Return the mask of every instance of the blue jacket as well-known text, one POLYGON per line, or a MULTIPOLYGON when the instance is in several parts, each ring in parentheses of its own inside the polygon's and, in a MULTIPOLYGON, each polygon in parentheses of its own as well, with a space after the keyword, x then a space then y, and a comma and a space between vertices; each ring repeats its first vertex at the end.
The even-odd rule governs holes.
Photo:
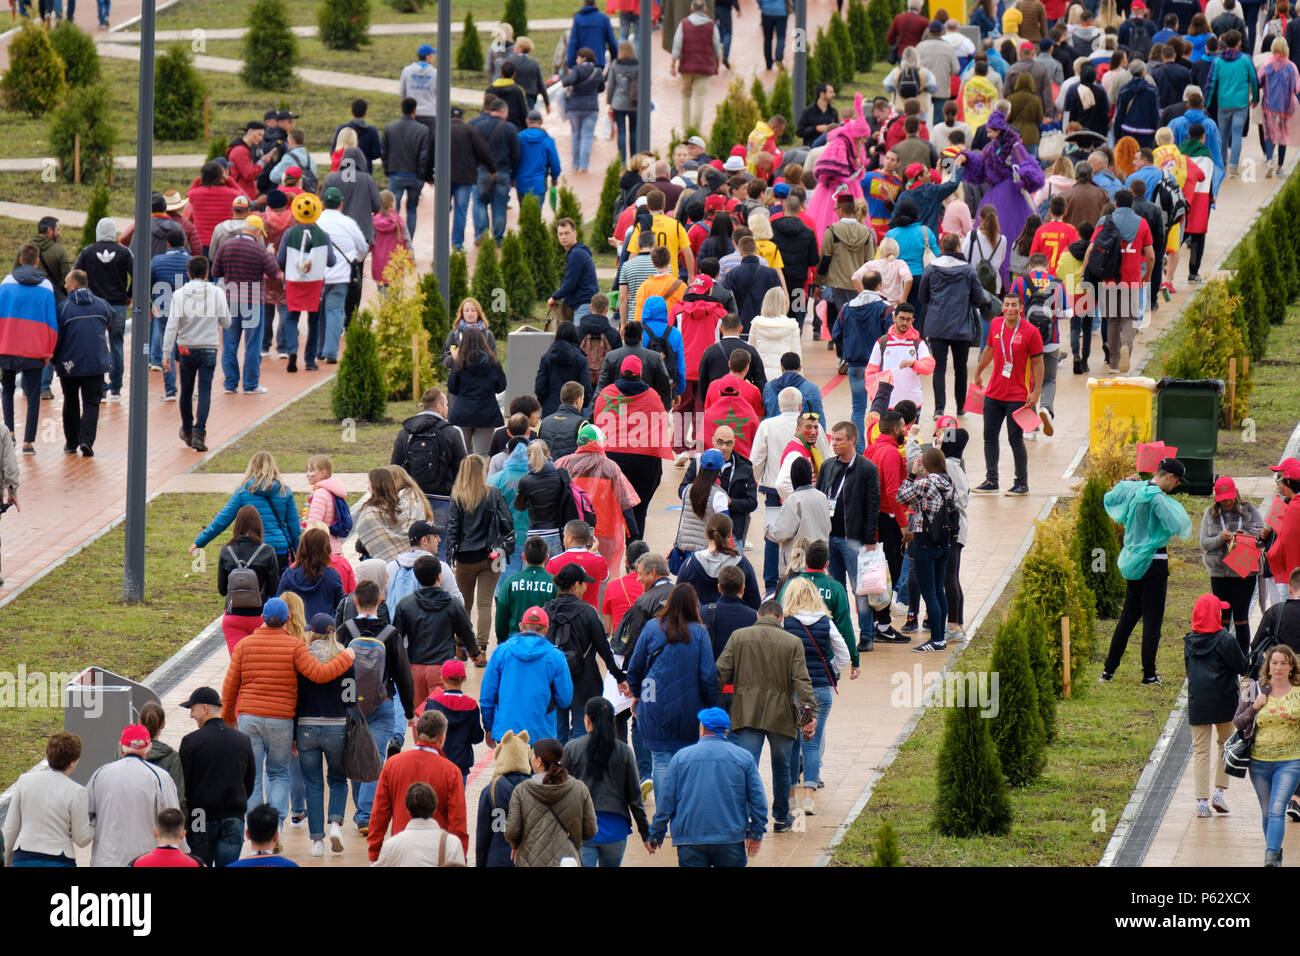
POLYGON ((762 15, 784 18, 789 15, 785 4, 785 0, 759 0, 758 4, 762 15))
POLYGON ((69 294, 59 311, 58 336, 54 357, 55 371, 61 376, 91 376, 104 374, 110 371, 111 361, 107 337, 109 325, 117 316, 108 304, 85 288, 78 288, 69 294))
POLYGON ((203 547, 224 531, 234 520, 239 508, 249 504, 256 507, 262 520, 263 541, 280 555, 297 548, 301 530, 295 501, 292 493, 277 482, 268 489, 254 492, 250 489, 251 481, 244 482, 221 510, 195 540, 196 545, 203 547))
POLYGON ((511 771, 488 780, 481 792, 476 825, 475 867, 514 867, 511 847, 505 839, 503 822, 508 811, 512 792, 517 785, 529 779, 529 775, 520 771, 511 771))
POLYGON ((294 565, 286 569, 280 579, 277 596, 291 590, 303 600, 306 621, 310 621, 314 615, 322 613, 333 616, 338 605, 343 600, 345 593, 338 572, 332 567, 326 566, 316 581, 312 582, 308 580, 301 566, 294 565))
POLYGON ((656 811, 650 830, 649 843, 662 844, 671 823, 673 845, 734 844, 747 838, 761 839, 766 831, 767 798, 755 760, 746 750, 722 737, 707 735, 674 755, 656 793, 656 811))
POLYGON ((566 252, 564 273, 559 288, 552 294, 553 298, 575 309, 589 304, 592 297, 600 291, 590 248, 583 243, 578 242, 566 252))
POLYGON ((1181 145, 1188 137, 1188 130, 1192 124, 1201 124, 1205 132, 1204 143, 1211 156, 1214 169, 1211 185, 1211 195, 1215 197, 1226 173, 1223 156, 1220 133, 1217 123, 1202 109, 1190 109, 1181 116, 1174 118, 1168 125, 1175 138, 1175 143, 1181 145))
POLYGON ((1211 75, 1211 86, 1206 95, 1207 101, 1217 101, 1218 110, 1247 108, 1259 99, 1258 77, 1251 57, 1238 53, 1232 57, 1233 50, 1222 54, 1211 75))
POLYGON ((863 291, 842 308, 837 319, 835 335, 842 338, 843 353, 842 358, 851 367, 866 367, 869 363, 872 349, 892 321, 890 308, 886 299, 877 292, 863 291))
POLYGON ((169 314, 170 300, 175 291, 187 282, 187 265, 190 257, 187 249, 180 247, 154 257, 150 263, 150 282, 151 296, 157 315, 166 320, 169 314))
POLYGON ((564 654, 537 632, 524 631, 499 644, 484 673, 480 690, 480 706, 484 726, 494 740, 501 740, 508 730, 527 731, 531 741, 556 736, 556 710, 570 707, 574 687, 564 654))
POLYGON ((1112 201, 1116 192, 1124 187, 1123 183, 1106 169, 1104 169, 1094 174, 1093 183, 1103 189, 1112 201))
MULTIPOLYGON (((647 332, 653 334, 655 338, 666 337, 667 344, 674 354, 675 360, 675 368, 669 368, 670 374, 673 378, 674 394, 682 394, 685 389, 685 372, 684 345, 680 331, 676 326, 668 327, 666 302, 662 296, 654 296, 646 299, 642 311, 641 321, 647 332)), ((648 347, 649 334, 643 337, 643 346, 648 347)))
POLYGON ((831 674, 827 671, 833 656, 830 637, 830 618, 825 616, 805 627, 799 619, 787 616, 783 622, 784 629, 790 634, 799 638, 804 647, 807 669, 814 688, 833 687, 831 674))
POLYGON ((448 379, 447 391, 456 398, 447 417, 452 425, 479 428, 499 428, 504 422, 496 396, 507 389, 506 376, 499 363, 490 361, 480 352, 476 362, 468 363, 462 370, 454 365, 448 379))
POLYGON ((593 5, 580 8, 574 16, 571 26, 565 60, 565 65, 572 69, 576 63, 578 50, 586 47, 594 52, 597 65, 603 68, 606 62, 606 50, 611 60, 617 57, 617 45, 615 35, 608 15, 593 5))
POLYGON ((516 188, 519 192, 545 196, 548 175, 556 180, 563 171, 554 139, 542 129, 537 127, 528 127, 518 134, 521 149, 519 162, 514 174, 516 188))
POLYGON ((526 541, 529 524, 529 515, 527 511, 515 510, 513 506, 518 489, 519 480, 528 472, 527 453, 527 443, 521 443, 508 455, 501 470, 487 478, 487 484, 500 490, 507 505, 513 514, 518 553, 522 553, 522 547, 517 543, 526 541))
POLYGON ((1145 184, 1145 199, 1151 200, 1157 183, 1164 177, 1165 173, 1159 167, 1152 165, 1147 165, 1133 172, 1125 181, 1125 187, 1131 189, 1133 182, 1140 180, 1145 184))
POLYGON ((710 639, 702 624, 689 624, 691 639, 689 644, 669 644, 658 619, 651 619, 645 626, 636 642, 627 674, 632 695, 640 699, 637 711, 637 720, 647 747, 652 751, 676 751, 698 739, 698 711, 713 705, 717 697, 716 670, 710 639))
POLYGON ((826 421, 825 417, 820 389, 796 371, 783 372, 778 378, 769 381, 765 384, 762 395, 766 417, 773 417, 779 414, 778 398, 780 391, 787 387, 796 387, 803 396, 802 413, 812 412, 818 414, 820 421, 826 421))

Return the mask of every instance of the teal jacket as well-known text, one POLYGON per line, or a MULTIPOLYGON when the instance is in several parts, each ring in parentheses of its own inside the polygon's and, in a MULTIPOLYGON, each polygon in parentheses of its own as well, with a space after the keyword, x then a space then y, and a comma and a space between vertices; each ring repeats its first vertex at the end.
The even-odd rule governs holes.
POLYGON ((1246 108, 1259 100, 1258 78, 1250 57, 1239 54, 1229 59, 1230 50, 1220 57, 1213 70, 1210 90, 1207 95, 1207 101, 1214 101, 1217 95, 1217 103, 1220 110, 1246 108))
POLYGON ((1139 580, 1148 570, 1155 554, 1175 537, 1188 538, 1192 530, 1191 521, 1182 505, 1171 498, 1153 483, 1126 480, 1119 483, 1104 496, 1104 505, 1108 515, 1124 527, 1124 543, 1116 564, 1125 580, 1139 580))

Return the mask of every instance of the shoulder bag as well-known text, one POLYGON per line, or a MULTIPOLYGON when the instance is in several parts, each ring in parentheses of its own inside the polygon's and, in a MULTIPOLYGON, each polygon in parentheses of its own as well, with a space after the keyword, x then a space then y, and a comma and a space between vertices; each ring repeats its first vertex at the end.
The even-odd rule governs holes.
POLYGON ((810 631, 807 625, 800 621, 801 625, 804 629, 809 638, 810 643, 812 644, 822 662, 832 687, 836 694, 838 694, 838 677, 824 655, 810 631))

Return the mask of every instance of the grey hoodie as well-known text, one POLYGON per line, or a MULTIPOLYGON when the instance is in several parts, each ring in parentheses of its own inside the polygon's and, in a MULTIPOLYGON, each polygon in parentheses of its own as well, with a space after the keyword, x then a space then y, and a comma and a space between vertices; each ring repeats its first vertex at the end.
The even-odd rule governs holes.
POLYGON ((1207 507, 1204 513, 1200 533, 1200 545, 1203 551, 1203 561, 1212 578, 1233 578, 1237 575, 1223 563, 1229 548, 1229 542, 1219 537, 1221 531, 1255 531, 1264 527, 1265 523, 1256 507, 1249 502, 1239 498, 1236 511, 1222 511, 1217 517, 1212 514, 1214 507, 1207 507))
POLYGON ((1139 230, 1142 219, 1132 208, 1120 207, 1115 209, 1112 215, 1116 228, 1125 243, 1131 242, 1139 230))
POLYGON ((338 187, 344 196, 341 211, 355 222, 368 243, 374 244, 373 214, 381 210, 380 192, 373 177, 366 171, 369 165, 365 155, 358 147, 349 147, 345 151, 338 171, 327 176, 321 186, 321 192, 332 186, 338 187))
POLYGON ((984 292, 978 281, 975 270, 968 262, 955 256, 943 255, 934 260, 922 275, 919 290, 920 302, 926 307, 924 337, 958 341, 975 341, 978 326, 972 322, 972 311, 984 300, 984 292))

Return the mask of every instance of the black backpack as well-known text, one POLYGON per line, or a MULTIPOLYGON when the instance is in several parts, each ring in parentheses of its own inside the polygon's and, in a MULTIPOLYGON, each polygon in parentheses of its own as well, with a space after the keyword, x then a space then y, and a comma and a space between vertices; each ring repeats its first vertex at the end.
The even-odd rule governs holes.
MULTIPOLYGON (((655 606, 648 611, 639 608, 640 596, 632 605, 625 614, 616 632, 610 640, 611 651, 615 654, 629 656, 644 626, 666 601, 669 589, 665 588, 657 597, 655 606)), ((649 666, 645 668, 648 673, 649 666)))
POLYGON ((644 340, 644 347, 661 355, 674 391, 677 385, 677 368, 676 355, 668 341, 668 337, 672 326, 665 323, 662 337, 653 332, 648 324, 643 323, 644 340))
POLYGON ((934 518, 923 520, 923 531, 930 543, 939 547, 949 546, 957 540, 960 528, 960 514, 956 505, 954 496, 950 488, 944 495, 942 505, 934 518))
POLYGON ((1123 239, 1120 235, 1112 217, 1106 217, 1101 230, 1093 241, 1093 247, 1084 276, 1086 282, 1096 283, 1118 280, 1121 275, 1123 239))
POLYGON ((402 465, 420 487, 428 493, 443 493, 428 491, 432 488, 450 489, 455 477, 452 461, 453 447, 445 436, 447 430, 456 428, 444 419, 435 418, 432 431, 410 433, 402 465))
POLYGON ((578 615, 582 613, 578 607, 572 617, 565 614, 553 615, 547 638, 564 654, 571 678, 576 678, 582 670, 585 659, 592 653, 593 645, 589 642, 585 650, 579 647, 574 625, 578 615))
POLYGON ((1026 287, 1027 300, 1024 313, 1034 328, 1038 330, 1044 344, 1050 344, 1053 339, 1053 332, 1056 319, 1054 305, 1053 286, 1051 282, 1040 288, 1026 280, 1026 287))
POLYGON ((1170 175, 1164 175, 1157 181, 1150 197, 1151 201, 1159 207, 1162 213, 1166 230, 1183 221, 1190 209, 1184 191, 1178 187, 1176 182, 1170 175))
POLYGON ((900 69, 896 90, 897 97, 904 100, 919 97, 921 91, 920 72, 917 68, 900 69))
POLYGON ((1146 20, 1133 19, 1128 22, 1130 27, 1129 40, 1127 47, 1130 58, 1137 58, 1146 59, 1150 51, 1154 34, 1150 22, 1146 20))

